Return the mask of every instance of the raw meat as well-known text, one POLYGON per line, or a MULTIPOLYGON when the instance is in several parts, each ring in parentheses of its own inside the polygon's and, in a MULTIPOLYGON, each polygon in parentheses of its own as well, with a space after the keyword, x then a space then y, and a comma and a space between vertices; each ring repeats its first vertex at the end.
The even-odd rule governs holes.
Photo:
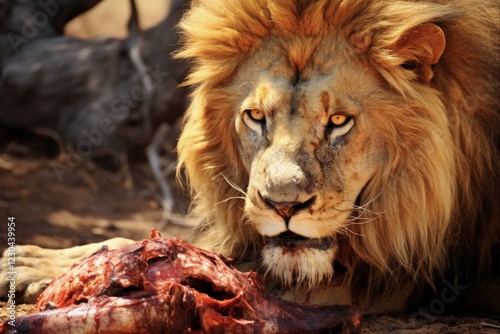
POLYGON ((105 246, 93 255, 76 264, 66 273, 51 283, 37 301, 36 306, 38 313, 18 318, 13 327, 6 322, 0 325, 0 333, 63 333, 67 334, 86 333, 132 333, 136 334, 167 333, 356 333, 360 332, 361 312, 354 306, 331 306, 325 307, 307 306, 290 303, 268 293, 264 288, 255 272, 242 273, 230 265, 228 260, 221 255, 202 250, 177 239, 164 239, 153 229, 151 238, 116 250, 108 250, 105 246))

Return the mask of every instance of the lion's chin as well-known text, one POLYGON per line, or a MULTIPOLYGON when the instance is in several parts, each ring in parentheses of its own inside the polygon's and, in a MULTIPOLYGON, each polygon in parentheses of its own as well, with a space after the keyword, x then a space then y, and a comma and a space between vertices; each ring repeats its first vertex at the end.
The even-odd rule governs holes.
POLYGON ((338 247, 335 244, 333 239, 305 239, 297 238, 294 240, 278 238, 269 238, 267 243, 262 252, 263 263, 267 269, 267 273, 287 287, 302 286, 313 288, 321 284, 330 281, 334 274, 333 264, 338 247))

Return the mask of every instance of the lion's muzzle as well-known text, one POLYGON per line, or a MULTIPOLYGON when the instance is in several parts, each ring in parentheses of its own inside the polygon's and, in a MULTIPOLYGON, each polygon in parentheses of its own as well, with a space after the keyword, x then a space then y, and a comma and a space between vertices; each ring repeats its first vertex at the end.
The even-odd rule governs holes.
POLYGON ((298 212, 302 210, 306 210, 311 208, 315 201, 316 195, 303 202, 299 201, 285 202, 279 202, 275 201, 269 197, 265 198, 259 193, 259 197, 263 200, 267 207, 274 210, 284 219, 287 224, 292 216, 298 212))

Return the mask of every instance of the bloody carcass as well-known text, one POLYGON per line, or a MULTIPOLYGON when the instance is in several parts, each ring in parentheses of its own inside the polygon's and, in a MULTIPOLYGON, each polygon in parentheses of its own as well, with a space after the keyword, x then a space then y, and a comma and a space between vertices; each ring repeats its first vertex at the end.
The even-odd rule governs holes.
POLYGON ((52 282, 36 302, 36 309, 39 313, 17 318, 14 326, 6 322, 0 325, 0 333, 63 333, 67 334, 114 333, 302 333, 358 333, 362 316, 357 308, 350 306, 315 307, 290 303, 268 293, 255 272, 242 273, 230 265, 228 260, 221 255, 202 250, 177 239, 164 239, 153 229, 151 238, 116 250, 108 250, 105 246, 93 255, 76 264, 65 274, 52 282))

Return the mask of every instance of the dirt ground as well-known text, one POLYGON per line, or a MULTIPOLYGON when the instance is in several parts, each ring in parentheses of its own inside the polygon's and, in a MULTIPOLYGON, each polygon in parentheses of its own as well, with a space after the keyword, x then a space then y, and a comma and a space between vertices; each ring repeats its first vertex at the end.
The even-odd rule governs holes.
MULTIPOLYGON (((12 138, 12 133, 0 132, 0 235, 0 252, 6 248, 7 217, 16 217, 16 244, 33 244, 50 248, 60 248, 105 240, 111 237, 120 236, 137 240, 147 238, 151 227, 159 229, 164 236, 177 236, 189 241, 192 236, 192 228, 173 224, 166 225, 161 223, 162 213, 159 191, 146 163, 142 162, 131 165, 133 186, 127 190, 125 179, 118 169, 114 171, 105 171, 90 164, 83 164, 69 173, 65 173, 61 182, 57 177, 52 165, 57 157, 47 154, 47 145, 31 139, 26 142, 25 138, 12 138)), ((500 318, 477 316, 457 316, 433 317, 423 314, 409 314, 392 316, 366 317, 364 321, 364 333, 500 333, 500 318)), ((17 316, 33 312, 33 305, 17 305, 17 316)), ((8 314, 5 302, 0 302, 0 321, 6 321, 8 314)))

